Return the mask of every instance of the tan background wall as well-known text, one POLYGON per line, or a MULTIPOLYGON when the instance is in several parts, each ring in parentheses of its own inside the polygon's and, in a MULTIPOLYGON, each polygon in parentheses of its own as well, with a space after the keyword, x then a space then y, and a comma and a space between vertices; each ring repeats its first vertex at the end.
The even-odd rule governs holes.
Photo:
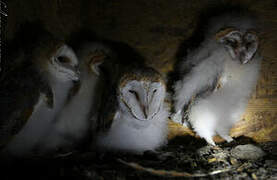
MULTIPOLYGON (((242 4, 257 12, 267 25, 265 33, 263 37, 263 44, 262 51, 265 58, 263 62, 261 77, 246 114, 242 121, 232 130, 232 136, 238 136, 243 135, 251 137, 258 141, 266 141, 277 140, 277 36, 277 2, 274 0, 220 0, 113 0, 9 0, 8 5, 9 9, 9 13, 7 29, 7 36, 8 40, 12 39, 15 32, 21 24, 27 21, 41 21, 49 31, 66 40, 72 35, 70 34, 82 28, 90 29, 97 37, 123 42, 128 44, 137 50, 142 56, 146 57, 148 65, 152 66, 164 74, 172 70, 173 65, 176 59, 176 52, 181 43, 189 37, 194 30, 197 20, 198 14, 207 7, 226 2, 236 4, 242 4)), ((171 124, 173 130, 170 137, 183 133, 183 129, 171 124)))

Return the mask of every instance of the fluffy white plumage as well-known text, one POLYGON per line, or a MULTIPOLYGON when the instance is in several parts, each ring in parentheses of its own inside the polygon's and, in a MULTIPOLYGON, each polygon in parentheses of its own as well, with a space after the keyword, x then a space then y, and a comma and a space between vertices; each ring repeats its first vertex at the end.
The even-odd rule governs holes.
POLYGON ((150 121, 154 121, 147 126, 148 127, 138 128, 130 126, 130 122, 128 123, 131 119, 121 114, 117 114, 115 118, 111 128, 108 133, 101 133, 97 143, 100 147, 113 150, 117 150, 130 152, 137 153, 141 153, 147 150, 154 150, 166 144, 167 142, 167 123, 168 111, 164 108, 150 121))
POLYGON ((121 79, 117 94, 117 98, 118 106, 114 115, 110 129, 106 132, 99 133, 97 140, 97 144, 102 150, 104 149, 124 151, 135 153, 141 153, 147 150, 154 150, 167 143, 167 131, 168 109, 164 103, 165 93, 165 85, 159 74, 150 68, 145 68, 140 71, 129 74, 121 79))
POLYGON ((80 81, 80 85, 77 91, 68 101, 55 120, 54 126, 46 132, 46 134, 41 140, 43 149, 47 151, 52 150, 72 151, 76 145, 80 144, 87 135, 91 127, 95 127, 96 120, 98 116, 101 94, 103 90, 103 85, 104 81, 103 76, 98 67, 98 66, 102 64, 105 59, 112 55, 112 51, 107 47, 100 43, 86 43, 80 47, 77 53, 80 63, 80 70, 81 76, 80 81))
POLYGON ((210 144, 215 145, 212 137, 217 134, 229 142, 233 140, 229 135, 229 131, 234 124, 238 121, 245 110, 249 98, 258 78, 261 58, 257 52, 258 44, 258 39, 256 35, 252 30, 258 29, 252 17, 234 13, 232 14, 225 14, 218 17, 212 18, 207 27, 208 29, 205 39, 197 49, 189 53, 181 65, 180 70, 185 69, 189 71, 181 80, 177 81, 174 87, 175 92, 174 97, 175 104, 174 105, 175 113, 172 117, 175 122, 182 123, 183 109, 187 105, 192 101, 187 112, 189 122, 198 135, 206 140, 210 144), (216 87, 218 83, 221 87, 216 87))

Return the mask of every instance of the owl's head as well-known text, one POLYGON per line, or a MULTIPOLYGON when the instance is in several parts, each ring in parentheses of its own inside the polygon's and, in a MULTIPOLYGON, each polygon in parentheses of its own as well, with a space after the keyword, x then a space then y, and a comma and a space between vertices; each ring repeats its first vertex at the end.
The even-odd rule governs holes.
POLYGON ((79 74, 78 65, 79 63, 75 53, 72 48, 60 41, 51 39, 43 42, 34 50, 33 60, 34 62, 39 68, 42 72, 45 72, 51 75, 52 77, 61 81, 78 81, 79 79, 79 74))
POLYGON ((165 84, 160 74, 151 68, 144 68, 144 69, 133 72, 126 73, 120 80, 120 85, 118 89, 118 99, 120 108, 124 114, 133 119, 137 120, 136 124, 142 122, 146 123, 152 120, 159 112, 162 108, 165 96, 166 89, 165 84))
POLYGON ((244 8, 235 6, 231 6, 225 7, 220 6, 219 9, 215 9, 210 15, 207 15, 208 19, 204 23, 203 29, 205 29, 204 35, 206 39, 210 42, 216 42, 220 45, 222 45, 230 56, 232 60, 239 61, 243 64, 245 64, 252 60, 256 53, 260 42, 258 36, 263 30, 263 24, 260 20, 256 13, 244 8))
POLYGON ((219 43, 223 44, 225 48, 233 60, 237 60, 241 62, 241 64, 245 64, 252 60, 256 53, 258 48, 259 43, 259 39, 256 32, 253 30, 247 30, 245 31, 233 28, 225 28, 221 30, 216 34, 216 39, 219 43))

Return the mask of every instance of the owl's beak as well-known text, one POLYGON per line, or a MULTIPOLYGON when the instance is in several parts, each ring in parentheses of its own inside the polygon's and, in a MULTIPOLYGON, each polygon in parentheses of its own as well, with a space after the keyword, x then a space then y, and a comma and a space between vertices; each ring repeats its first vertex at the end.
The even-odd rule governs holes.
POLYGON ((81 74, 79 70, 80 69, 75 69, 75 73, 73 79, 74 82, 79 83, 80 79, 80 74, 81 74))
POLYGON ((244 48, 242 48, 239 53, 238 57, 241 63, 241 64, 245 64, 249 62, 252 58, 252 55, 254 54, 248 54, 246 49, 244 48))
POLYGON ((149 111, 149 110, 148 106, 146 106, 142 105, 142 109, 145 119, 148 119, 149 111))

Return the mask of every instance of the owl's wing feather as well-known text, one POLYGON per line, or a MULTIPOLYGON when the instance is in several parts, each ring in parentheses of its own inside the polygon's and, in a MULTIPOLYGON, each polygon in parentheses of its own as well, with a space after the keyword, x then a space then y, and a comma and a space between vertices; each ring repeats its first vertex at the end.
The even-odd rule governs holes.
MULTIPOLYGON (((176 112, 181 111, 184 107, 187 103, 188 104, 191 98, 199 94, 204 90, 202 89, 209 89, 213 87, 222 71, 222 67, 217 65, 218 64, 214 62, 220 54, 214 54, 207 56, 203 56, 204 58, 200 60, 196 60, 199 62, 196 66, 192 66, 190 71, 186 74, 185 74, 184 78, 176 82, 175 86, 174 87, 175 91, 174 100, 175 102, 174 107, 176 112)), ((196 58, 200 56, 195 56, 197 57, 193 57, 191 58, 196 58)))
POLYGON ((106 90, 103 94, 100 111, 97 124, 97 131, 102 131, 100 132, 106 131, 111 127, 113 120, 116 114, 117 108, 118 110, 118 105, 115 88, 111 88, 108 90, 106 90))
POLYGON ((51 107, 53 106, 52 93, 49 88, 42 88, 44 83, 42 81, 39 77, 41 75, 37 73, 32 66, 27 66, 14 69, 6 74, 2 79, 0 83, 0 142, 0 146, 4 146, 13 136, 19 132, 26 123, 39 99, 40 91, 44 92, 46 95, 46 103, 51 107))

